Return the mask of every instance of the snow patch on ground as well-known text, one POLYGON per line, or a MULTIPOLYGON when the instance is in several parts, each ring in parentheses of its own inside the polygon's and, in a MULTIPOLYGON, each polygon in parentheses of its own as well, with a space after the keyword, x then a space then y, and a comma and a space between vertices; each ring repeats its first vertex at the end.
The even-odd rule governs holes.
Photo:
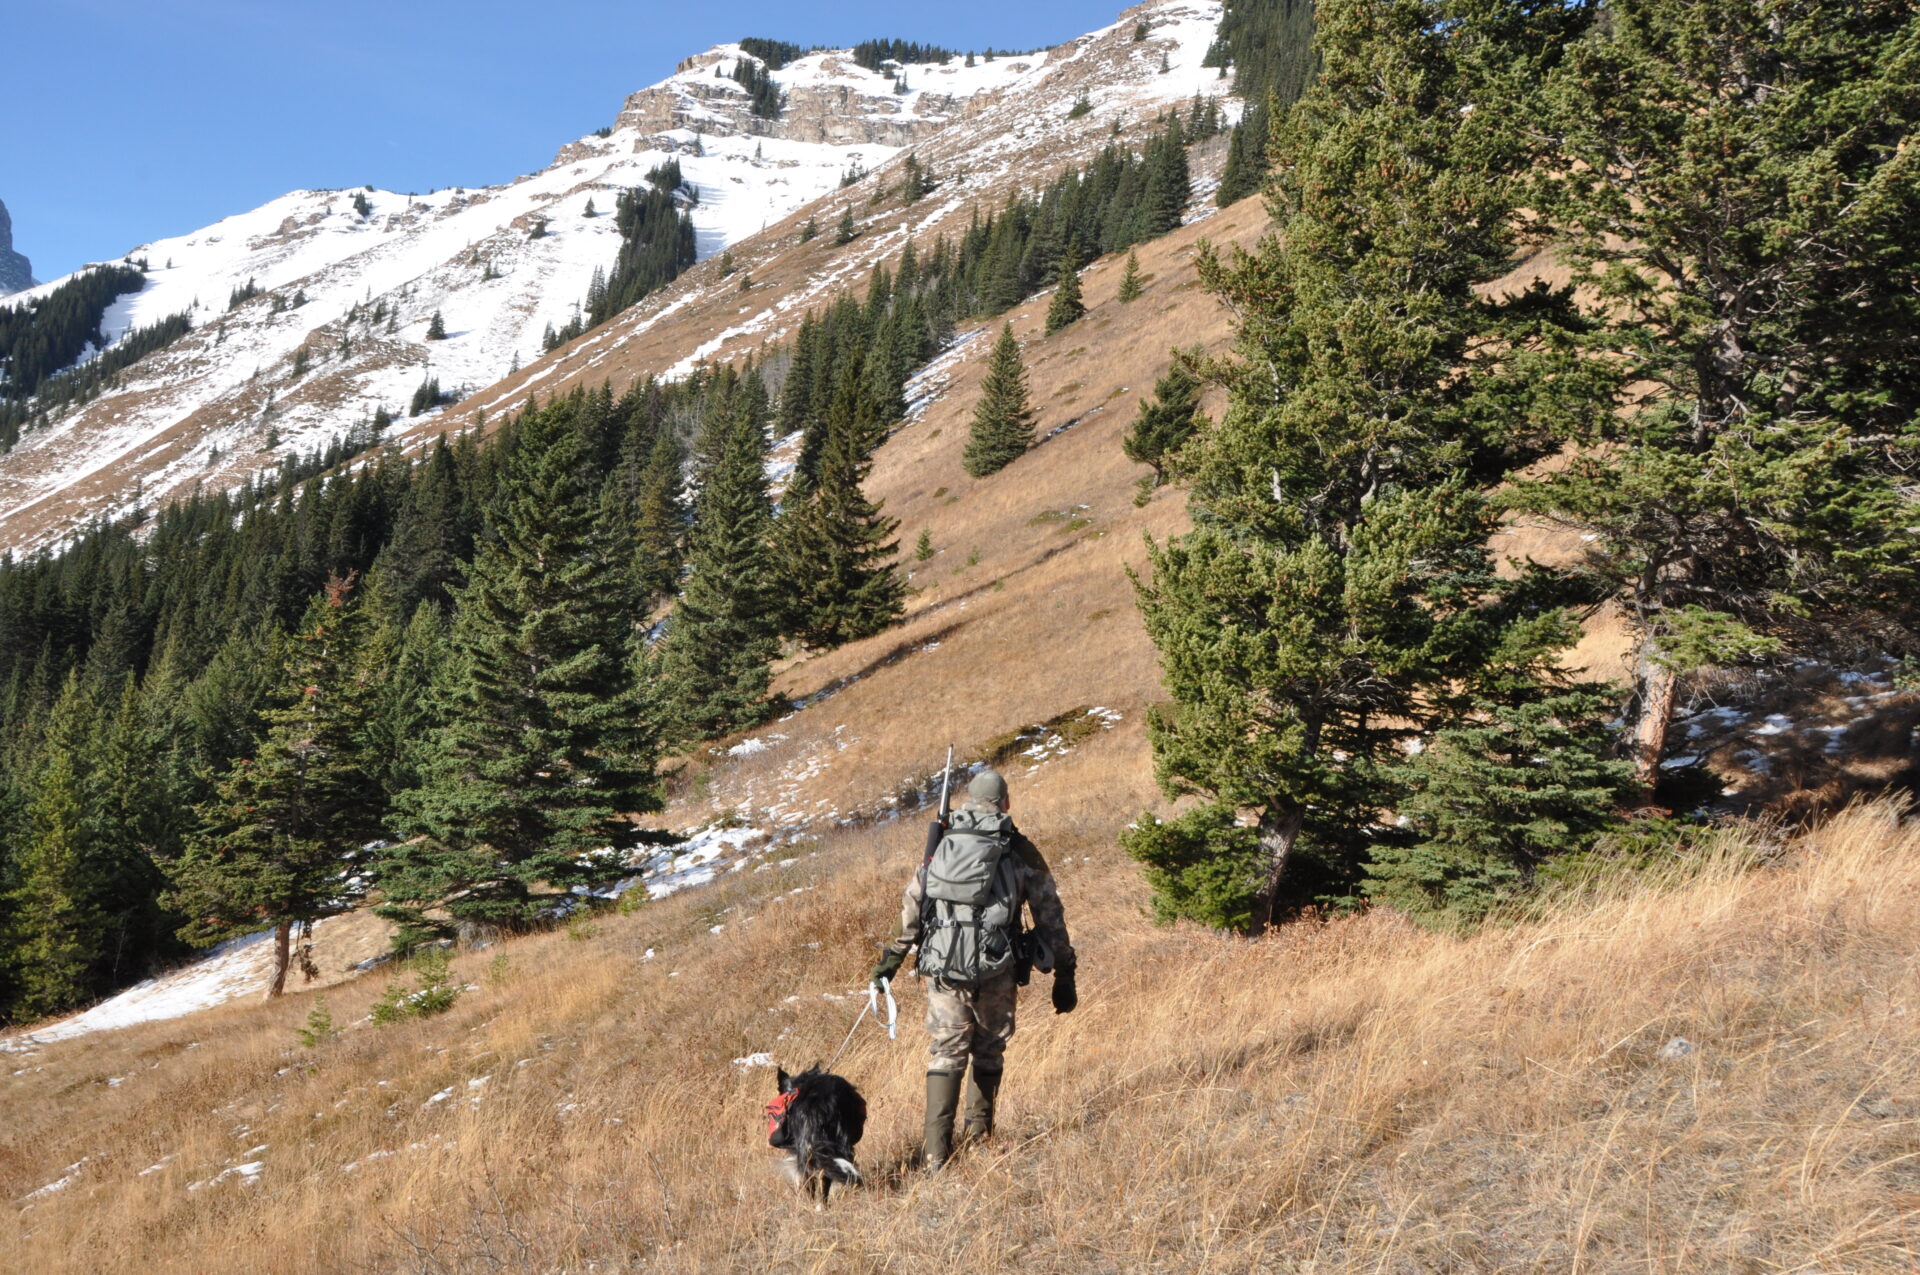
MULTIPOLYGON (((273 954, 269 930, 227 941, 201 959, 138 984, 78 1014, 21 1034, 0 1038, 0 1051, 21 1051, 98 1031, 175 1018, 245 996, 263 993, 271 974, 273 954)), ((328 924, 321 920, 315 928, 328 924)))

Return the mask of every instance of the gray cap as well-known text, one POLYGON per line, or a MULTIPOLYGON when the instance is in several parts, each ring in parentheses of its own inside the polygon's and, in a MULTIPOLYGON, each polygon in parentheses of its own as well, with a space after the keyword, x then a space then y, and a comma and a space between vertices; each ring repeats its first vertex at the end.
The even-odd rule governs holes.
POLYGON ((967 791, 969 800, 984 805, 998 805, 1007 801, 1008 791, 1006 780, 996 771, 990 768, 981 771, 970 780, 967 791))

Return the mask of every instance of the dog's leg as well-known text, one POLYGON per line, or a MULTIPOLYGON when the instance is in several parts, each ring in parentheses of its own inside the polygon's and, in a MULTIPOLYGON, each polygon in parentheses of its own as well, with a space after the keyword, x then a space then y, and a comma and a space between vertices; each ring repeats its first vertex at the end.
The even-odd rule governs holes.
POLYGON ((807 1186, 805 1175, 797 1157, 788 1152, 781 1161, 779 1170, 782 1176, 794 1187, 804 1191, 807 1186))

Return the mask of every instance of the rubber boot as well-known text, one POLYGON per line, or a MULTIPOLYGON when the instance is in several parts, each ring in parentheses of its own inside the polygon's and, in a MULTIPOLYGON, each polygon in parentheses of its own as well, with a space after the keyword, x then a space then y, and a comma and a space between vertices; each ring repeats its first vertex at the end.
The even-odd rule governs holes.
POLYGON ((993 1131, 996 1097, 1002 1078, 1002 1070, 998 1068, 987 1068, 975 1061, 969 1075, 962 1138, 970 1141, 989 1137, 993 1131))
POLYGON ((939 1170, 951 1155, 955 1117, 959 1104, 963 1075, 960 1071, 935 1071, 926 1073, 926 1108, 924 1142, 924 1167, 930 1172, 939 1170))

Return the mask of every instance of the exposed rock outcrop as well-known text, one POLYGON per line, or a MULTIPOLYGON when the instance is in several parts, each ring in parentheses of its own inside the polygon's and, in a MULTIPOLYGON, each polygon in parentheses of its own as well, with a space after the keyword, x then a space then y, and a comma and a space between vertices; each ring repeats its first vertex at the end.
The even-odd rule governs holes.
MULTIPOLYGON (((976 95, 920 91, 909 98, 893 93, 889 77, 868 74, 843 53, 814 54, 794 65, 804 73, 784 82, 785 105, 777 119, 753 116, 747 96, 727 74, 741 55, 730 45, 684 60, 673 78, 627 97, 614 128, 638 130, 650 145, 676 130, 690 130, 709 136, 753 135, 814 144, 914 147, 967 112, 976 95)), ((1028 63, 1012 62, 1009 71, 1025 71, 1028 63)))
POLYGON ((31 274, 31 263, 27 257, 13 250, 11 218, 3 202, 0 202, 0 296, 5 296, 34 286, 35 282, 31 274))

